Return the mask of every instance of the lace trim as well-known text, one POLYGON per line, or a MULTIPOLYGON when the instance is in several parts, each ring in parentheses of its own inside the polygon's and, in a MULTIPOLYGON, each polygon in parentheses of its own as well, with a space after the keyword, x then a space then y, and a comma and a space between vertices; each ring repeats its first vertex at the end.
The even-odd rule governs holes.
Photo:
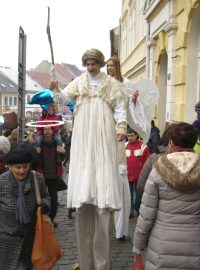
MULTIPOLYGON (((98 96, 100 97, 113 109, 115 105, 118 100, 123 100, 125 99, 122 88, 122 84, 110 76, 105 73, 101 72, 100 77, 100 83, 97 87, 98 96)), ((76 79, 67 87, 67 91, 69 95, 75 102, 75 108, 74 113, 76 113, 82 102, 83 97, 88 96, 90 95, 89 90, 88 76, 87 72, 86 72, 76 79)))

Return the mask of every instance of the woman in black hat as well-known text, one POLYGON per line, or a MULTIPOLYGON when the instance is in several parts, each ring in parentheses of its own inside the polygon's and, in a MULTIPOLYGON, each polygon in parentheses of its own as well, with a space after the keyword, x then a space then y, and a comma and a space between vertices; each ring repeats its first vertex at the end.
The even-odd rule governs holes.
MULTIPOLYGON (((13 150, 12 148, 6 157, 6 163, 8 167, 8 171, 1 175, 0 176, 0 255, 0 269, 15 270, 32 270, 31 255, 34 237, 36 218, 36 214, 37 206, 33 173, 29 168, 33 158, 26 144, 18 144, 13 150)), ((50 208, 50 203, 49 196, 46 190, 43 177, 37 173, 37 178, 42 200, 41 206, 43 213, 47 213, 50 208)))

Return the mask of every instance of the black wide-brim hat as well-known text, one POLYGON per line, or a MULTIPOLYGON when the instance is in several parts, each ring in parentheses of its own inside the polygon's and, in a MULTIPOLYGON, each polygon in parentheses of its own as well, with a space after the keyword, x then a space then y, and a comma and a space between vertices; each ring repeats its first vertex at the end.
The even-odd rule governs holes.
POLYGON ((6 156, 6 164, 10 165, 19 164, 31 163, 33 160, 32 155, 30 151, 30 148, 25 145, 24 145, 18 144, 20 145, 16 145, 13 149, 12 147, 11 149, 6 156))

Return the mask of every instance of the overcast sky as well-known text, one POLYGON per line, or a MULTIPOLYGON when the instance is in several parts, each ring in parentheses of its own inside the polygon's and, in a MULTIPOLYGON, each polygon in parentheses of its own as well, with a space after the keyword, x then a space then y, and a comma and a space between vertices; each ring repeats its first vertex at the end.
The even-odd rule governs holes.
POLYGON ((26 65, 27 69, 34 68, 43 60, 51 61, 50 49, 46 32, 48 5, 50 8, 51 17, 50 20, 51 33, 53 45, 55 62, 59 63, 63 62, 76 65, 81 69, 81 58, 84 51, 91 48, 99 48, 103 53, 107 59, 110 55, 110 43, 109 30, 119 25, 119 19, 121 15, 121 0, 7 0, 1 1, 0 6, 1 13, 0 20, 1 37, 0 50, 0 66, 8 66, 17 69, 18 59, 19 26, 21 26, 27 36, 27 56, 26 65))

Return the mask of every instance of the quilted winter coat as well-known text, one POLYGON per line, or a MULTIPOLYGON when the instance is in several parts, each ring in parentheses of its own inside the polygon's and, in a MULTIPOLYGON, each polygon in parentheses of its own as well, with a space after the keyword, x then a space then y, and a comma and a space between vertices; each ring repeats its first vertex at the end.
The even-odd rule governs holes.
POLYGON ((200 270, 200 156, 191 152, 177 152, 166 155, 160 157, 156 163, 154 168, 150 174, 144 190, 140 212, 134 236, 134 247, 140 250, 146 249, 145 264, 145 270, 173 270, 177 269, 186 270, 200 270))

